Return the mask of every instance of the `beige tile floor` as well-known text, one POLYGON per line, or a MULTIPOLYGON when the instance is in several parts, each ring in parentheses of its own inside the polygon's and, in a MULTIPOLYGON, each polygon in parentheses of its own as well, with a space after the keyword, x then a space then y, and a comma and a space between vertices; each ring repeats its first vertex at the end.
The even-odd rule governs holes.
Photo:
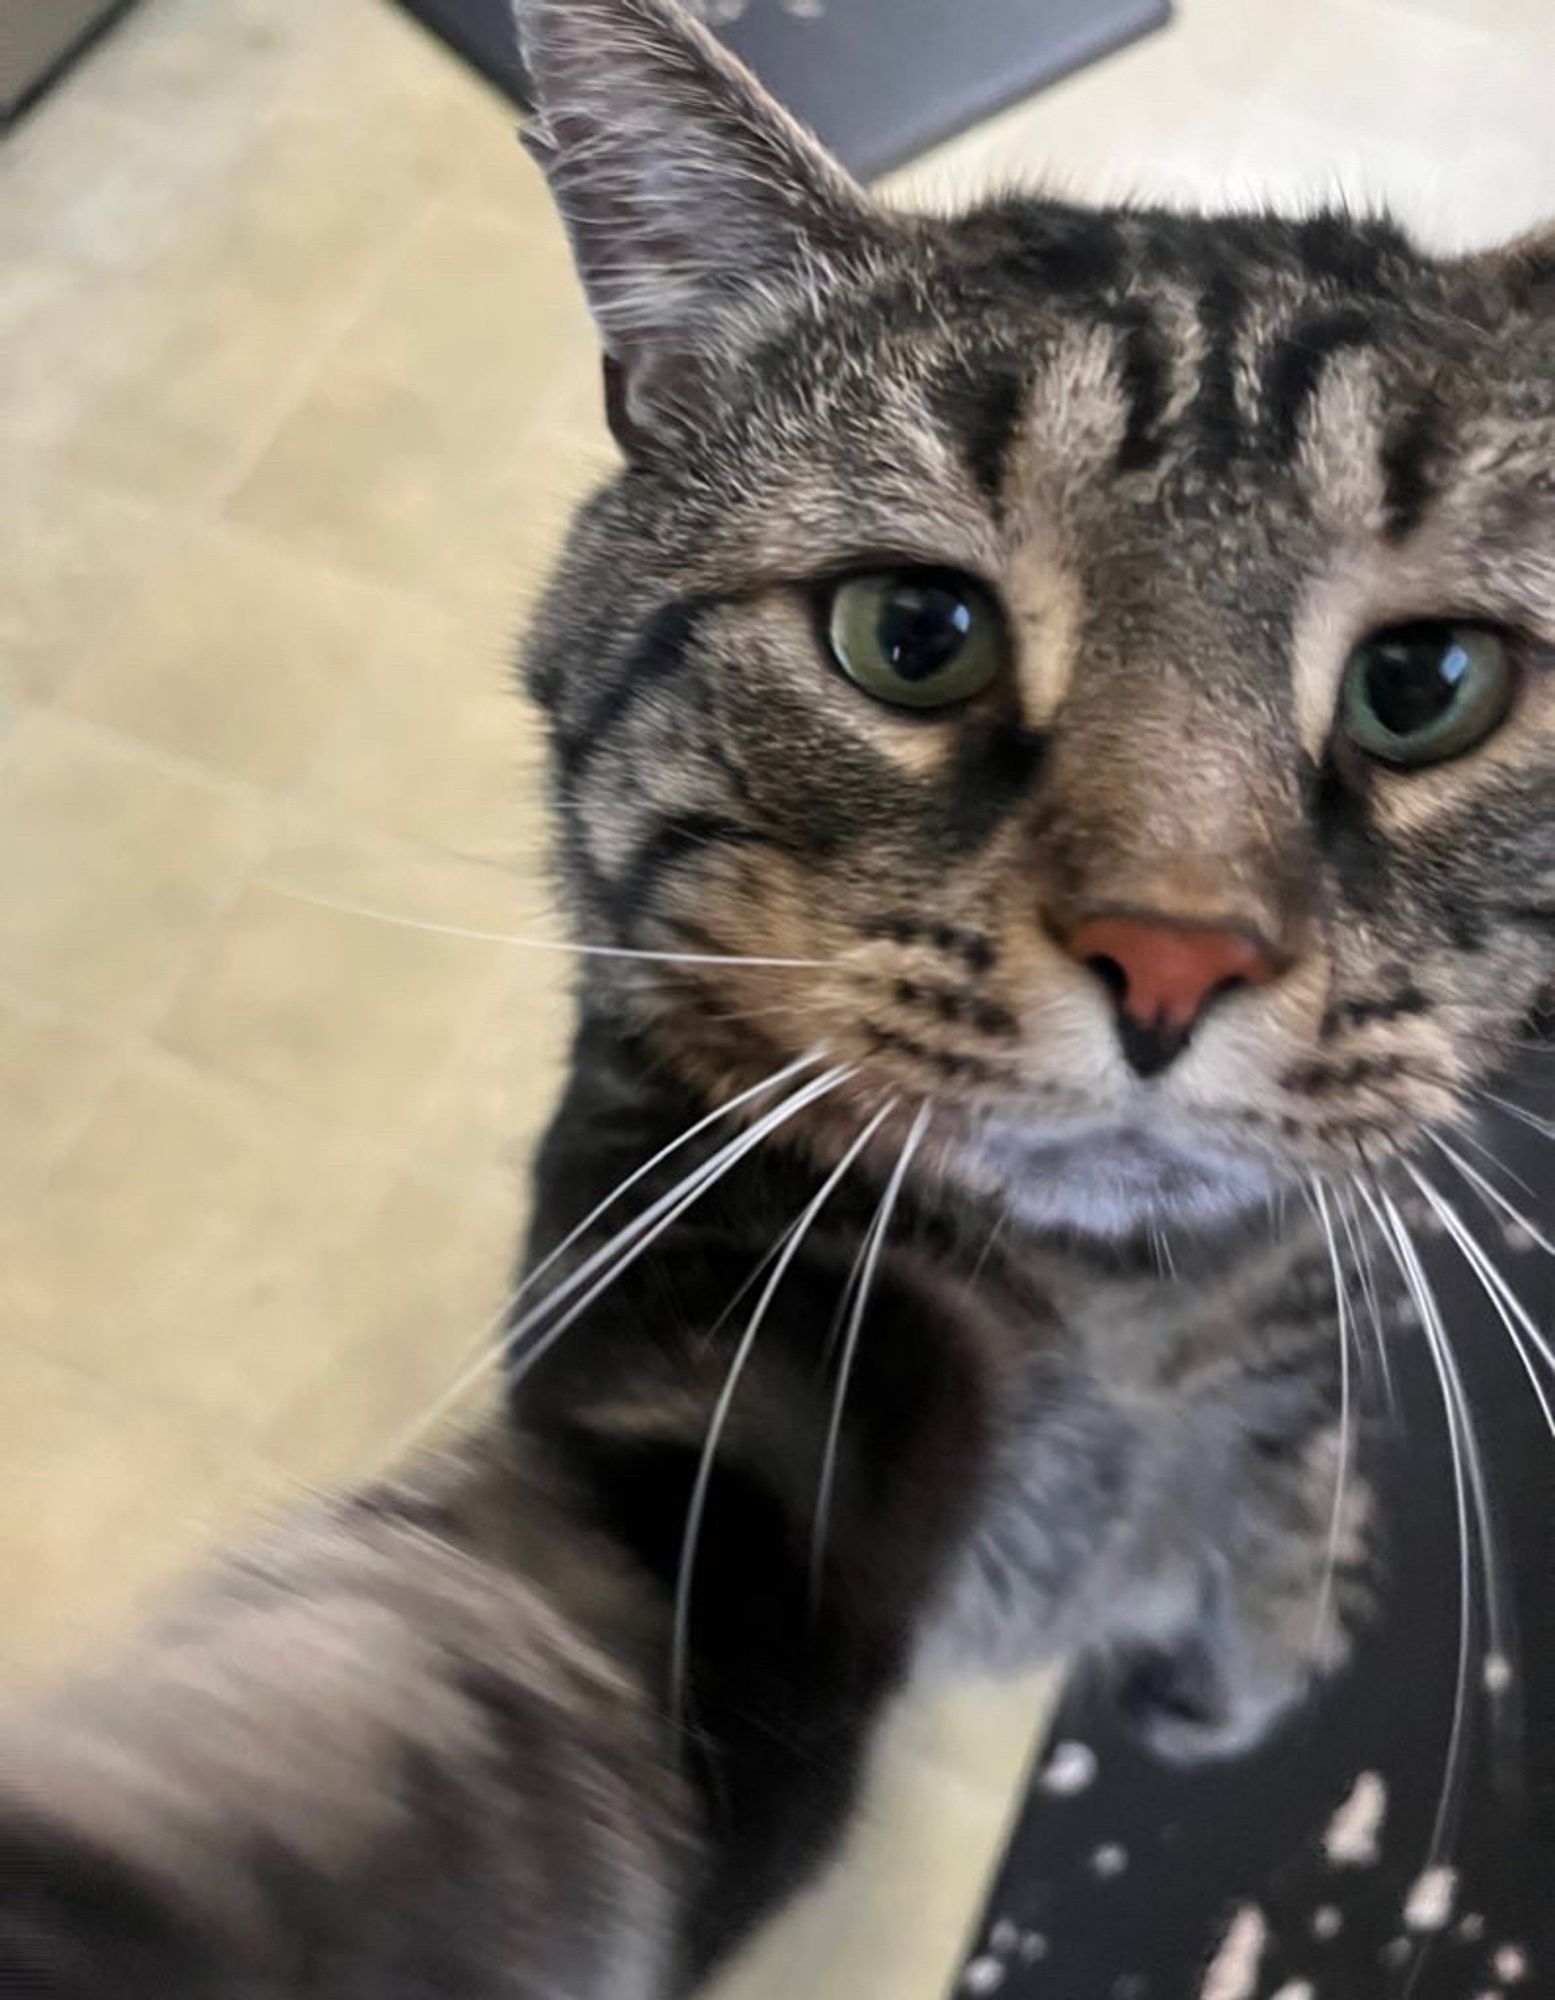
MULTIPOLYGON (((555 226, 500 103, 382 0, 147 0, 0 153, 0 1330, 0 1674, 23 1686, 103 1639, 171 1569, 295 1489, 367 1468, 440 1392, 497 1304, 522 1214, 524 1161, 554 1088, 565 1027, 564 960, 346 914, 342 902, 444 925, 544 934, 535 731, 508 691, 508 643, 573 499, 610 460, 595 411, 593 350, 555 226)), ((1179 26, 959 141, 903 182, 915 199, 1032 174, 1083 192, 1387 199, 1438 243, 1485 241, 1555 210, 1547 89, 1555 21, 1544 0, 1182 0, 1179 26)), ((905 2000, 937 1996, 1008 1809, 1039 1701, 1029 1686, 920 1706, 900 1719, 846 1879, 801 1910, 739 1990, 905 2000)))

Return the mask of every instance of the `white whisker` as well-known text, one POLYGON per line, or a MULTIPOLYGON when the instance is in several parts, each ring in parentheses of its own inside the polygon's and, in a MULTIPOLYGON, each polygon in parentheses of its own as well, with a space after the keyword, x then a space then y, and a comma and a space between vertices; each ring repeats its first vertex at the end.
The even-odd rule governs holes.
POLYGON ((989 1261, 995 1253, 1001 1238, 1009 1226, 1012 1218, 1009 1201, 1001 1202, 999 1213, 969 1273, 969 1283, 974 1287, 978 1284, 989 1261))
MULTIPOLYGON (((1442 1791, 1426 1867, 1439 1866, 1446 1860, 1452 1818, 1463 1788, 1471 1643, 1470 1571, 1464 1507, 1463 1474, 1467 1471, 1480 1550, 1485 1613, 1490 1656, 1511 1659, 1511 1619, 1495 1546, 1492 1516, 1481 1451, 1460 1371, 1437 1300, 1400 1209, 1381 1187, 1376 1192, 1391 1223, 1395 1245, 1431 1347, 1448 1416, 1460 1536, 1460 1642, 1453 1722, 1442 1791)), ((1410 2000, 1429 1955, 1429 1943, 1412 1965, 1400 2000, 1410 2000)), ((1489 1690, 1493 1715, 1498 1722, 1508 1722, 1505 1691, 1489 1690)))
POLYGON ((702 1117, 626 1177, 527 1273, 515 1296, 515 1302, 627 1192, 711 1126, 761 1096, 781 1086, 820 1060, 826 1052, 824 1044, 731 1098, 702 1117))
POLYGON ((1555 1140, 1555 1120, 1547 1119, 1513 1100, 1489 1091, 1481 1091, 1477 1094, 1481 1099, 1545 1138, 1555 1140))
POLYGON ((748 956, 717 952, 711 953, 678 952, 580 943, 567 940, 538 938, 414 918, 358 902, 324 896, 276 884, 266 884, 274 893, 321 908, 362 919, 441 936, 517 948, 573 955, 681 965, 807 969, 827 969, 829 961, 809 958, 748 956))
POLYGON ((783 1124, 856 1073, 853 1065, 839 1065, 800 1089, 700 1165, 623 1229, 611 1242, 585 1260, 526 1316, 510 1328, 496 1355, 499 1361, 511 1358, 561 1301, 588 1285, 566 1312, 518 1355, 510 1380, 516 1384, 546 1354, 559 1338, 643 1253, 717 1182, 783 1124), (592 1284, 588 1282, 603 1264, 609 1267, 592 1284))
POLYGON ((489 1343, 496 1338, 517 1304, 559 1258, 588 1232, 615 1203, 666 1160, 714 1124, 765 1093, 778 1088, 822 1058, 825 1046, 814 1050, 738 1094, 699 1119, 625 1178, 508 1291, 500 1307, 485 1323, 465 1351, 474 1350, 480 1358, 477 1367, 459 1374, 451 1388, 396 1441, 389 1463, 396 1463, 436 1426, 493 1364, 489 1343))
POLYGON ((844 1337, 853 1301, 860 1285, 872 1238, 872 1228, 865 1229, 841 1291, 828 1333, 822 1357, 822 1372, 831 1368, 844 1337))
POLYGON ((904 1181, 932 1116, 932 1104, 925 1100, 909 1132, 867 1234, 858 1273, 858 1281, 837 1374, 837 1382, 824 1449, 812 1535, 810 1582, 812 1608, 819 1605, 825 1544, 831 1513, 844 1412, 870 1291, 904 1181))
MULTIPOLYGON (((515 1382, 622 1272, 700 1196, 783 1122, 854 1072, 843 1064, 812 1081, 725 1144, 630 1221, 610 1241, 584 1261, 499 1340, 483 1348, 431 1408, 395 1444, 393 1460, 402 1457, 511 1355, 515 1344, 619 1252, 619 1262, 524 1357, 515 1382)), ((819 1059, 813 1053, 702 1119, 622 1183, 511 1292, 485 1330, 488 1339, 501 1329, 517 1301, 627 1188, 721 1117, 819 1059)))
POLYGON ((1501 1211, 1503 1215, 1523 1229, 1535 1244, 1548 1254, 1555 1255, 1555 1245, 1543 1232, 1477 1169, 1468 1162, 1436 1132, 1428 1131, 1426 1135, 1482 1197, 1501 1211))
POLYGON ((1470 1265, 1501 1321, 1528 1376, 1548 1428, 1555 1437, 1555 1406, 1534 1362, 1528 1342, 1555 1378, 1555 1351, 1458 1211, 1418 1169, 1406 1163, 1407 1171, 1470 1265))
POLYGON ((1341 1200, 1337 1191, 1335 1203, 1354 1259, 1357 1277, 1372 1329, 1374 1348, 1382 1378, 1385 1398, 1390 1417, 1396 1420, 1399 1407, 1392 1371, 1382 1308, 1370 1247, 1354 1203, 1341 1200))
POLYGON ((1445 1858, 1453 1816, 1464 1781, 1472 1647, 1475 1622, 1471 1548, 1471 1519, 1481 1545, 1487 1609, 1494 1651, 1506 1651, 1488 1509, 1478 1445, 1454 1357, 1437 1302, 1400 1210, 1383 1188, 1374 1193, 1361 1182, 1360 1189, 1390 1245, 1418 1310, 1434 1363, 1447 1421, 1459 1542, 1459 1642, 1453 1712, 1443 1785, 1431 1836, 1427 1865, 1440 1865, 1445 1858))
POLYGON ((854 1162, 894 1108, 895 1098, 880 1109, 855 1139, 803 1211, 764 1286, 732 1360, 711 1417, 687 1512, 676 1588, 671 1660, 671 1713, 685 1717, 688 1677, 691 1595, 697 1549, 716 1457, 732 1405, 769 1307, 811 1225, 854 1162))
POLYGON ((1449 1122, 1449 1127, 1459 1139, 1468 1144, 1493 1167, 1505 1175, 1520 1190, 1532 1198, 1537 1198, 1534 1191, 1523 1177, 1506 1163, 1465 1118, 1449 1122))
POLYGON ((1509 1595, 1502 1571, 1494 1529, 1496 1516, 1485 1471, 1485 1458, 1458 1360, 1434 1291, 1427 1276, 1407 1224, 1393 1202, 1379 1188, 1379 1193, 1397 1218, 1408 1257, 1431 1310, 1426 1329, 1439 1337, 1446 1380, 1454 1394, 1481 1554, 1482 1579, 1485 1592, 1485 1613, 1492 1652, 1510 1658, 1512 1651, 1512 1620, 1509 1595))
POLYGON ((1316 1612, 1313 1644, 1314 1666, 1320 1669, 1323 1658, 1323 1637, 1327 1627, 1338 1564, 1352 1454, 1352 1395, 1348 1291, 1324 1185, 1314 1178, 1312 1192, 1328 1250, 1335 1287, 1341 1392, 1339 1461, 1336 1471, 1325 1568, 1316 1612))

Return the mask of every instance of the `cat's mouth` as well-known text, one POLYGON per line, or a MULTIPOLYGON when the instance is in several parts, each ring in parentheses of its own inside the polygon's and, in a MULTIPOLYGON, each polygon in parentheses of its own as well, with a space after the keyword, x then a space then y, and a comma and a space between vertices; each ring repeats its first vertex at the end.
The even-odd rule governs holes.
POLYGON ((1128 1123, 1077 1131, 1039 1131, 999 1121, 985 1125, 966 1148, 968 1168, 1006 1204, 1012 1219, 1031 1228, 1116 1237, 1181 1225, 1200 1227, 1228 1221, 1271 1198, 1282 1179, 1272 1162, 1248 1151, 1196 1137, 1172 1136, 1128 1123))

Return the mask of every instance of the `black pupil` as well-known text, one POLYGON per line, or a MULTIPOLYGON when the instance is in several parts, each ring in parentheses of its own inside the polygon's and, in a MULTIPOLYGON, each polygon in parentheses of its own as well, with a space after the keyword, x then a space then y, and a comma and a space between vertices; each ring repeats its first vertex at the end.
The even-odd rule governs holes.
POLYGON ((929 680, 953 663, 965 644, 972 625, 972 611, 966 600, 950 588, 932 584, 898 585, 882 603, 877 636, 882 655, 899 678, 912 684, 929 680))
POLYGON ((1408 627, 1372 643, 1368 650, 1365 679, 1367 703, 1384 728, 1402 739, 1432 727, 1452 708, 1471 663, 1469 654, 1451 633, 1444 633, 1438 626, 1408 627))

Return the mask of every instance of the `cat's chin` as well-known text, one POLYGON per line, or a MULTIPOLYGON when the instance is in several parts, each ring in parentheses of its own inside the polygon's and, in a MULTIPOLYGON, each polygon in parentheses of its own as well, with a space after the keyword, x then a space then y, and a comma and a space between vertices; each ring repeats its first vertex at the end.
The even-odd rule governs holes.
POLYGON ((1004 1131, 986 1137, 982 1162, 985 1174, 991 1169, 1012 1220, 1030 1230, 1118 1240, 1152 1230, 1209 1230, 1230 1223, 1275 1195, 1280 1179, 1269 1162, 1203 1145, 1187 1144, 1130 1128, 1060 1137, 1004 1131))

